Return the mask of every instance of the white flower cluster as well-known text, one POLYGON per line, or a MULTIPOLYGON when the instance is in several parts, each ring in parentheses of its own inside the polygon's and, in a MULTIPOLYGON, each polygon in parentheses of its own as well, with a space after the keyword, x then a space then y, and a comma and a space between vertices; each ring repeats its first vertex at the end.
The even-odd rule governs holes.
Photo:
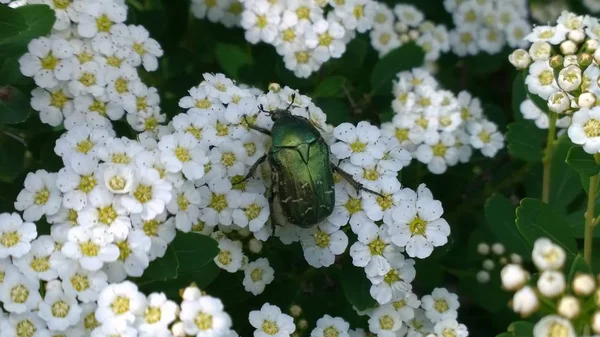
POLYGON ((544 317, 535 324, 533 337, 551 336, 553 331, 561 331, 562 336, 574 337, 578 335, 575 331, 581 331, 582 325, 590 326, 596 334, 600 333, 600 290, 597 283, 597 278, 590 274, 579 272, 573 275, 569 285, 566 275, 570 272, 563 270, 567 258, 564 249, 546 238, 540 238, 533 244, 532 259, 539 275, 536 284, 530 284, 530 274, 520 264, 512 263, 505 266, 501 272, 502 285, 507 290, 515 293, 511 303, 512 309, 523 317, 528 317, 537 312, 542 302, 547 305, 551 303, 556 312, 544 317))
POLYGON ((526 43, 522 40, 531 30, 531 25, 527 22, 528 9, 526 0, 487 0, 483 1, 475 0, 460 1, 456 0, 444 0, 444 5, 447 11, 452 15, 455 28, 450 33, 450 39, 453 52, 458 56, 475 55, 481 52, 492 54, 499 53, 505 45, 515 48, 521 47, 526 43))
POLYGON ((392 122, 382 124, 382 133, 386 136, 396 138, 404 148, 411 152, 412 156, 428 166, 429 171, 435 174, 442 174, 452 165, 469 162, 473 149, 479 149, 484 156, 493 157, 504 145, 504 137, 498 129, 497 125, 485 118, 480 100, 463 91, 456 96, 451 91, 440 89, 437 81, 429 72, 422 68, 416 68, 411 71, 399 72, 394 82, 393 91, 395 98, 392 103, 392 107, 395 113, 392 122))
POLYGON ((356 32, 363 33, 369 30, 373 25, 377 3, 372 0, 282 0, 273 1, 261 0, 246 0, 239 2, 235 0, 222 1, 204 0, 192 0, 192 11, 197 18, 207 18, 213 22, 222 22, 226 27, 241 26, 245 31, 246 40, 253 44, 264 42, 274 46, 278 54, 282 56, 286 67, 298 77, 307 78, 331 58, 339 58, 345 53, 347 43, 355 37, 356 32))
MULTIPOLYGON (((580 16, 563 10, 555 26, 537 26, 526 38, 531 44, 529 50, 517 49, 508 58, 517 69, 526 69, 527 73, 525 81, 528 92, 546 101, 548 110, 553 113, 557 113, 561 118, 557 124, 561 127, 568 127, 568 134, 572 142, 583 146, 584 150, 591 154, 600 152, 600 107, 596 106, 600 99, 600 88, 598 80, 600 79, 600 21, 596 18, 588 16, 580 16)), ((521 106, 524 116, 527 111, 528 119, 534 119, 538 127, 547 127, 548 117, 543 114, 529 101, 524 101, 521 106)))
POLYGON ((429 61, 433 61, 437 60, 442 52, 448 52, 450 49, 450 42, 448 33, 446 27, 442 25, 436 25, 432 22, 425 19, 423 13, 414 6, 405 4, 395 4, 393 10, 384 3, 378 3, 373 25, 370 35, 371 44, 375 50, 379 51, 379 56, 382 57, 392 50, 410 41, 415 41, 417 45, 421 46, 425 52, 425 60, 429 61))
POLYGON ((157 124, 165 120, 165 115, 160 112, 159 97, 155 88, 147 87, 140 79, 136 68, 142 66, 147 71, 155 71, 158 66, 158 57, 162 56, 163 52, 160 46, 142 26, 126 25, 127 7, 123 0, 81 0, 69 1, 27 0, 28 4, 46 4, 56 12, 56 19, 51 35, 32 40, 28 46, 28 52, 19 59, 20 69, 25 76, 32 77, 38 87, 32 91, 31 106, 39 113, 41 122, 54 126, 64 123, 65 128, 69 129, 75 125, 89 123, 99 126, 109 125, 111 120, 119 120, 125 115, 128 122, 135 131, 154 131, 157 124))
POLYGON ((503 266, 509 263, 518 264, 522 263, 522 259, 519 255, 514 253, 508 255, 503 244, 498 242, 491 244, 491 245, 485 242, 482 242, 477 245, 477 253, 483 257, 485 257, 481 264, 482 268, 476 275, 477 281, 484 284, 489 282, 491 277, 490 273, 494 270, 498 264, 503 266))

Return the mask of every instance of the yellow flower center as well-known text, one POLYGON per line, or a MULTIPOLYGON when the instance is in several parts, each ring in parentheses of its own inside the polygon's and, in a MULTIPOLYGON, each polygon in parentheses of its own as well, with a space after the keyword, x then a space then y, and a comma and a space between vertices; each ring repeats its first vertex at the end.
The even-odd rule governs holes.
POLYGON ((129 84, 128 80, 122 77, 119 77, 115 82, 114 86, 117 93, 122 94, 128 92, 128 84, 129 84))
POLYGON ((63 10, 67 8, 70 5, 71 1, 72 0, 53 0, 52 2, 55 9, 59 9, 63 10))
POLYGON ((445 328, 442 332, 442 337, 456 337, 456 333, 453 329, 449 328, 445 328))
POLYGON ((14 246, 19 242, 20 238, 20 236, 17 231, 13 231, 11 232, 7 232, 3 233, 0 237, 0 244, 5 247, 9 248, 14 246))
POLYGON ((84 321, 84 326, 86 330, 91 331, 95 329, 96 327, 100 326, 100 324, 95 317, 95 313, 93 312, 92 312, 86 316, 85 317, 83 321, 84 321))
POLYGON ((253 143, 246 143, 245 145, 244 143, 244 148, 246 151, 247 155, 251 157, 252 156, 255 154, 256 154, 256 145, 253 143))
POLYGON ((276 335, 279 331, 279 329, 277 325, 274 321, 268 320, 264 320, 264 321, 261 327, 264 332, 269 335, 276 335))
POLYGON ((366 149, 366 144, 363 143, 359 141, 356 141, 350 144, 350 146, 351 150, 356 153, 357 152, 364 152, 366 149))
POLYGON ((243 7, 241 3, 237 1, 233 2, 228 9, 228 13, 229 12, 237 16, 243 12, 243 7))
POLYGON ((59 90, 55 92, 50 94, 50 105, 59 109, 63 109, 65 105, 70 99, 66 96, 62 90, 59 90))
POLYGON ((143 97, 137 97, 136 100, 136 109, 139 111, 144 111, 148 108, 148 104, 146 98, 146 97, 141 96, 143 97))
POLYGON ((184 193, 180 193, 178 196, 177 200, 177 204, 179 209, 184 212, 187 211, 188 208, 190 204, 189 200, 185 197, 184 193))
POLYGON ((409 228, 413 236, 414 235, 421 235, 425 236, 426 227, 427 223, 426 221, 421 219, 417 216, 409 223, 409 228))
POLYGON ((379 319, 379 323, 382 330, 389 330, 393 329, 394 323, 394 322, 393 318, 388 315, 385 315, 380 318, 379 319))
POLYGON ((369 243, 368 246, 370 250, 371 255, 382 255, 386 245, 381 239, 379 236, 378 238, 369 243))
POLYGON ((474 10, 470 10, 465 13, 464 18, 465 22, 472 23, 474 23, 477 19, 477 15, 475 11, 474 10))
POLYGON ((400 142, 408 140, 409 129, 404 129, 396 128, 395 135, 395 136, 400 142))
POLYGON ((93 53, 83 51, 82 53, 76 54, 76 56, 78 60, 81 64, 91 61, 94 59, 94 54, 91 54, 93 53))
POLYGON ((326 337, 337 337, 339 336, 339 332, 334 326, 330 326, 326 328, 325 328, 323 332, 323 336, 326 337))
POLYGON ((291 42, 295 41, 296 37, 296 34, 293 29, 289 28, 287 29, 285 29, 282 33, 282 39, 287 42, 291 42))
POLYGON ((113 176, 109 181, 109 185, 111 188, 112 189, 116 191, 121 191, 126 187, 127 181, 124 177, 118 176, 113 176))
POLYGON ((159 307, 151 307, 153 306, 146 308, 145 312, 144 313, 144 320, 148 323, 152 324, 160 321, 162 315, 161 310, 159 307))
POLYGON ((71 284, 76 291, 80 292, 89 289, 90 284, 87 275, 76 273, 70 280, 71 284))
POLYGON ((106 14, 102 14, 96 21, 96 25, 99 32, 108 33, 112 27, 113 23, 108 17, 106 14))
POLYGON ((250 277, 253 282, 258 282, 262 280, 263 276, 263 269, 259 268, 255 268, 250 274, 250 277))
POLYGON ((111 66, 117 68, 119 68, 121 65, 123 60, 122 59, 115 56, 108 56, 110 57, 106 57, 106 63, 111 66))
POLYGON ((322 33, 324 34, 319 35, 318 39, 319 45, 324 46, 328 46, 332 43, 333 39, 333 38, 328 32, 322 33))
POLYGON ((218 254, 217 259, 221 264, 226 266, 232 262, 231 252, 229 251, 222 251, 218 254))
POLYGON ((73 209, 69 209, 67 215, 67 220, 73 225, 75 225, 77 223, 78 215, 77 211, 76 211, 73 209))
POLYGON ((435 144, 432 148, 434 156, 442 157, 446 154, 447 148, 446 146, 441 143, 435 144))
POLYGON ((77 145, 76 150, 81 153, 86 154, 93 148, 95 144, 88 139, 85 139, 85 140, 78 142, 77 145))
POLYGON ((26 302, 28 298, 29 294, 29 289, 23 285, 22 284, 18 284, 12 288, 10 292, 10 296, 11 300, 15 303, 22 304, 26 302))
POLYGON ((36 334, 37 330, 37 329, 32 321, 28 319, 27 319, 20 321, 17 323, 15 328, 17 337, 32 337, 36 334))
POLYGON ((197 139, 199 140, 202 139, 202 130, 193 126, 190 126, 186 128, 185 131, 190 133, 191 134, 197 139))
POLYGON ((107 104, 108 103, 100 101, 96 99, 95 99, 91 105, 89 106, 89 110, 95 112, 96 112, 101 115, 106 116, 107 104))
POLYGON ((131 160, 129 156, 128 157, 126 153, 113 153, 111 157, 112 162, 116 164, 129 164, 131 160))
POLYGON ((547 29, 543 31, 537 36, 542 39, 549 39, 553 37, 554 35, 554 31, 551 29, 547 29))
POLYGON ((78 80, 85 86, 88 87, 96 84, 97 82, 96 76, 94 74, 90 73, 83 73, 79 78, 78 80))
POLYGON ((52 304, 51 309, 52 315, 55 317, 62 318, 66 317, 70 310, 70 305, 67 303, 61 300, 56 302, 52 304))
POLYGON ((386 210, 393 206, 393 201, 391 195, 384 195, 384 197, 378 196, 377 198, 377 202, 383 210, 386 210))
POLYGON ((82 255, 90 257, 94 257, 98 255, 100 248, 97 244, 93 243, 91 240, 80 244, 80 250, 82 251, 82 255))
POLYGON ((310 18, 310 10, 308 7, 304 6, 300 7, 295 11, 299 20, 309 20, 310 18))
POLYGON ((205 222, 198 220, 198 222, 192 225, 191 231, 192 230, 194 232, 199 232, 203 231, 205 226, 205 222))
POLYGON ((390 285, 400 280, 401 279, 397 270, 395 269, 391 269, 384 277, 384 282, 390 285))
POLYGON ((195 105, 196 108, 203 109, 207 109, 211 107, 212 103, 206 98, 202 99, 196 100, 195 105))
POLYGON ((49 54, 40 60, 42 68, 48 70, 53 70, 56 68, 58 61, 52 54, 51 51, 49 54))
POLYGON ((247 182, 247 181, 242 182, 244 178, 244 176, 240 175, 236 175, 231 178, 232 188, 235 190, 239 190, 244 191, 246 190, 247 182))
POLYGON ((363 17, 364 15, 364 5, 356 5, 353 9, 353 14, 356 19, 359 19, 363 17))
POLYGON ((141 203, 145 203, 151 200, 152 198, 152 187, 153 186, 149 185, 140 184, 134 193, 134 197, 141 203))
POLYGON ((309 53, 304 51, 300 51, 295 53, 295 57, 298 63, 301 64, 305 64, 309 62, 310 57, 309 53))
POLYGON ((460 42, 466 45, 471 44, 473 41, 473 35, 472 37, 471 33, 465 32, 461 34, 460 35, 460 39, 459 37, 460 42))
POLYGON ((407 305, 406 300, 403 299, 398 301, 392 302, 393 307, 397 310, 399 310, 407 305))
POLYGON ((102 224, 109 225, 113 223, 116 219, 118 215, 116 211, 112 205, 107 206, 98 208, 98 216, 99 220, 102 224))
POLYGON ((78 189, 84 192, 85 193, 89 193, 96 187, 97 183, 97 182, 93 173, 89 175, 85 175, 81 176, 80 181, 78 187, 78 189))
POLYGON ((143 45, 144 44, 139 43, 135 42, 137 43, 134 43, 132 48, 137 54, 142 55, 146 54, 147 51, 145 49, 143 45))
POLYGON ((212 329, 213 323, 213 319, 212 315, 202 312, 200 312, 195 316, 194 321, 195 325, 197 326, 199 330, 208 330, 212 329))
POLYGON ((229 167, 233 166, 236 162, 237 161, 235 155, 231 152, 226 152, 225 154, 224 152, 221 158, 221 162, 225 167, 229 167))
POLYGON ((380 12, 377 12, 375 18, 375 22, 382 24, 386 22, 387 20, 387 18, 385 14, 380 12))
POLYGON ((390 42, 391 38, 391 36, 389 33, 383 32, 385 33, 381 33, 378 38, 380 44, 385 45, 386 45, 390 42))
POLYGON ((350 214, 351 215, 352 215, 361 211, 362 209, 362 204, 360 199, 349 198, 345 205, 344 205, 350 214))
POLYGON ((50 195, 50 193, 48 189, 44 187, 44 188, 36 192, 34 198, 34 204, 39 205, 43 205, 47 203, 49 199, 50 195))
POLYGON ((145 234, 150 237, 156 237, 158 234, 159 221, 155 219, 156 220, 152 220, 146 221, 144 222, 142 227, 145 234))
POLYGON ((179 160, 184 163, 190 161, 191 159, 188 149, 178 146, 177 146, 175 150, 175 154, 178 160, 179 160))
POLYGON ((49 256, 40 257, 35 255, 30 263, 30 266, 34 271, 39 272, 44 272, 49 270, 50 268, 49 260, 49 256))
POLYGON ((586 136, 590 138, 596 137, 600 137, 600 121, 599 121, 595 119, 591 119, 586 122, 585 122, 583 126, 583 130, 586 136))
POLYGON ((554 79, 554 76, 552 71, 550 70, 543 70, 538 76, 538 80, 543 86, 547 86, 552 84, 554 79))
POLYGON ((257 15, 256 20, 256 26, 261 29, 265 28, 267 26, 267 22, 268 23, 265 15, 257 15))
POLYGON ((318 229, 316 233, 315 234, 315 245, 320 248, 324 248, 328 247, 330 242, 330 238, 329 234, 318 229))
POLYGON ((123 241, 116 242, 115 244, 119 249, 120 254, 119 255, 118 260, 122 262, 126 260, 132 252, 127 240, 123 240, 123 241))
POLYGON ((150 117, 145 120, 144 125, 145 129, 149 131, 153 131, 158 125, 158 120, 154 117, 150 117))
POLYGON ((555 321, 550 324, 548 336, 551 337, 565 337, 569 336, 569 328, 566 326, 558 322, 555 321))
POLYGON ((113 312, 118 315, 124 314, 130 310, 130 300, 128 297, 124 296, 117 296, 115 300, 112 302, 110 306, 113 312))
POLYGON ((435 300, 434 302, 434 306, 435 310, 441 313, 442 313, 446 312, 449 308, 448 304, 446 300, 441 299, 439 300, 435 300))
POLYGON ((364 169, 363 176, 366 180, 374 181, 378 180, 380 176, 378 172, 374 169, 364 169))
POLYGON ((245 213, 249 220, 252 220, 259 216, 262 209, 258 204, 254 203, 252 204, 251 204, 245 209, 245 213))
POLYGON ((478 135, 479 139, 484 143, 490 143, 491 139, 491 135, 487 132, 485 131, 481 131, 478 135))
POLYGON ((226 208, 228 206, 225 194, 213 194, 211 198, 211 203, 210 201, 209 207, 213 208, 214 209, 218 212, 220 212, 226 208))
POLYGON ((223 137, 228 136, 229 132, 229 127, 226 125, 217 121, 216 127, 217 133, 218 136, 223 137))

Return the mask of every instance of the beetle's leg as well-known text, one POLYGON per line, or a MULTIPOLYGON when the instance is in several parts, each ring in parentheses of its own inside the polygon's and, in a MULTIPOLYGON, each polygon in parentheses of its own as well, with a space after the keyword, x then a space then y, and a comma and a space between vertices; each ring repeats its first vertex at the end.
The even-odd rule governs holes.
POLYGON ((370 193, 377 195, 381 197, 386 197, 380 193, 367 188, 361 183, 353 178, 353 176, 349 173, 343 170, 338 166, 334 165, 336 164, 331 163, 331 167, 333 171, 337 172, 339 174, 355 188, 358 190, 363 190, 370 193))
POLYGON ((275 236, 276 226, 276 224, 273 205, 275 193, 274 190, 274 183, 272 180, 270 188, 270 192, 268 200, 270 210, 271 224, 272 234, 273 238, 275 236))
POLYGON ((267 129, 257 126, 249 122, 246 115, 243 115, 243 118, 246 123, 247 123, 248 127, 249 128, 257 131, 270 136, 271 135, 271 131, 267 129))
POLYGON ((242 183, 248 180, 253 176, 259 165, 263 162, 264 162, 267 157, 267 155, 266 154, 257 159, 256 161, 250 168, 250 169, 246 176, 245 176, 239 181, 233 184, 236 185, 242 183))

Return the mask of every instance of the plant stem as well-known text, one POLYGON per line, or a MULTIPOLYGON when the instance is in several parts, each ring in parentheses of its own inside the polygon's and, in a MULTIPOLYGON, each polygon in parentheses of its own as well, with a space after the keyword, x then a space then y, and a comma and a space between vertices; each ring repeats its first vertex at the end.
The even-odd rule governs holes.
POLYGON ((545 154, 543 160, 543 174, 542 197, 542 202, 549 203, 550 192, 551 170, 551 164, 552 160, 556 129, 557 114, 553 112, 550 112, 550 117, 548 133, 546 145, 545 154))
POLYGON ((591 263, 592 255, 592 247, 593 233, 595 225, 594 216, 595 212, 596 187, 598 179, 597 175, 590 178, 589 185, 588 197, 587 208, 585 215, 585 226, 584 249, 584 257, 585 261, 589 264, 591 263))

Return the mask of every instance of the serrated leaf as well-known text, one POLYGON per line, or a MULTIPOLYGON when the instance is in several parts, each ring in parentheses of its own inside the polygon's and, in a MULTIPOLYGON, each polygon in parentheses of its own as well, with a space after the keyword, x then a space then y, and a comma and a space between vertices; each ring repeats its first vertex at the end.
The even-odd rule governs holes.
POLYGON ((347 258, 342 267, 341 276, 341 282, 346 299, 359 310, 365 310, 374 307, 376 303, 370 294, 371 283, 367 278, 364 269, 356 267, 351 263, 351 259, 347 258))
POLYGON ((532 122, 523 120, 523 121, 512 123, 508 126, 508 131, 506 135, 508 151, 512 155, 523 160, 533 162, 539 162, 542 158, 542 150, 545 138, 545 132, 537 128, 532 122))
POLYGON ((11 86, 6 86, 4 87, 0 87, 0 124, 16 124, 24 122, 29 117, 30 111, 29 101, 26 95, 16 88, 11 86))
POLYGON ((565 208, 581 193, 581 189, 578 185, 579 175, 576 171, 565 162, 569 150, 573 145, 568 136, 563 134, 558 140, 554 148, 554 153, 551 162, 551 170, 550 197, 549 204, 561 210, 565 208))
POLYGON ((179 275, 191 274, 192 275, 198 275, 204 265, 212 262, 219 252, 218 243, 211 237, 201 234, 192 232, 188 233, 178 232, 175 238, 170 244, 177 256, 179 263, 179 275))
POLYGON ((517 337, 529 337, 533 336, 533 332, 534 324, 530 322, 524 321, 516 321, 518 322, 514 322, 508 327, 507 331, 513 334, 512 335, 512 336, 517 337))
POLYGON ((24 52, 28 43, 35 38, 49 34, 56 20, 55 12, 47 5, 40 4, 20 6, 14 10, 26 20, 26 29, 19 31, 17 34, 0 40, 0 54, 15 56, 24 52))
POLYGON ((17 35, 21 32, 28 28, 27 23, 23 15, 13 8, 6 6, 0 6, 0 42, 4 39, 17 35))
POLYGON ((566 163, 574 169, 580 174, 588 177, 596 175, 600 172, 600 165, 595 161, 594 156, 585 152, 581 146, 572 146, 567 154, 566 163))
POLYGON ((508 251, 516 253, 523 257, 530 257, 531 249, 529 243, 523 236, 518 229, 516 223, 516 212, 515 208, 507 198, 499 194, 495 194, 487 200, 484 211, 487 222, 491 230, 498 240, 503 243, 508 251))
POLYGON ((571 284, 571 281, 572 283, 574 277, 579 273, 591 274, 592 272, 591 266, 586 262, 582 254, 577 254, 577 255, 573 261, 570 266, 568 275, 567 280, 567 284, 571 284))
POLYGON ((238 45, 226 43, 217 43, 214 52, 215 58, 225 74, 234 79, 239 79, 239 70, 244 66, 254 64, 250 52, 245 51, 238 45))
POLYGON ((371 92, 376 95, 391 96, 392 94, 392 81, 398 72, 409 70, 413 68, 421 66, 423 64, 425 55, 422 48, 413 43, 408 43, 387 54, 376 63, 371 75, 371 92))
POLYGON ((0 60, 0 86, 12 84, 16 83, 22 76, 19 66, 18 59, 17 57, 7 57, 0 60))
POLYGON ((332 76, 326 78, 318 84, 313 93, 311 97, 339 97, 343 96, 343 87, 345 83, 346 79, 342 76, 332 76))
POLYGON ((157 281, 165 281, 171 279, 175 279, 178 275, 179 263, 177 255, 170 244, 166 250, 164 256, 153 261, 150 264, 141 277, 135 282, 139 285, 141 285, 157 281))
POLYGON ((517 209, 517 226, 520 232, 532 248, 534 243, 539 237, 545 237, 564 248, 567 253, 573 256, 577 254, 577 244, 572 234, 568 224, 565 218, 551 207, 540 200, 531 198, 526 198, 521 200, 521 204, 517 209))

